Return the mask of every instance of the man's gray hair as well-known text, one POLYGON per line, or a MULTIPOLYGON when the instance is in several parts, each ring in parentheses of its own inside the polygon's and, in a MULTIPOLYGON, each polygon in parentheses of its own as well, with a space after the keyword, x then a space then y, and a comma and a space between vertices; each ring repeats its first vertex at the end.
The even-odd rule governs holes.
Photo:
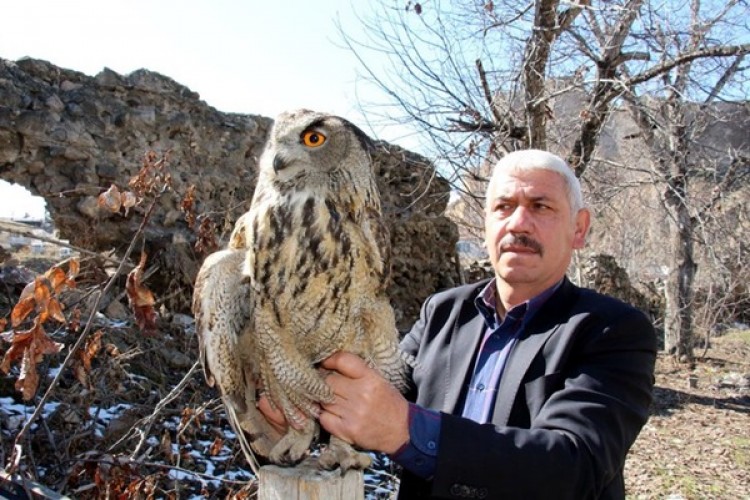
POLYGON ((561 157, 546 151, 535 149, 526 149, 512 152, 501 158, 493 168, 492 176, 488 185, 486 196, 487 200, 496 173, 502 171, 514 171, 545 170, 557 172, 564 180, 573 215, 584 207, 581 185, 573 170, 561 157))

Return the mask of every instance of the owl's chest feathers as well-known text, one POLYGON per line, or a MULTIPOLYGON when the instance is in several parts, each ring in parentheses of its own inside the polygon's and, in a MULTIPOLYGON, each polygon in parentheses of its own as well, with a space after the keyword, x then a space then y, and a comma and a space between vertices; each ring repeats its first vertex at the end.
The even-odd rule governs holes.
POLYGON ((362 226, 367 224, 362 215, 344 200, 311 196, 307 194, 295 193, 271 199, 258 210, 251 226, 254 255, 254 285, 258 293, 275 299, 295 302, 296 307, 308 305, 313 300, 319 309, 327 298, 336 302, 352 285, 352 270, 359 259, 371 253, 367 242, 362 235, 362 226))

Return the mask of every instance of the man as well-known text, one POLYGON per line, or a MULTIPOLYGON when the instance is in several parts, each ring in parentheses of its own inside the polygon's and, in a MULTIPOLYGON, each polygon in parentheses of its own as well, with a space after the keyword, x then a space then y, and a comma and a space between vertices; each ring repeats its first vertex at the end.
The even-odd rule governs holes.
POLYGON ((336 394, 334 402, 322 406, 320 424, 331 433, 363 448, 385 452, 404 467, 399 499, 437 498, 542 499, 624 498, 623 468, 626 454, 647 419, 652 393, 656 343, 653 327, 641 312, 619 301, 573 285, 565 276, 574 250, 582 248, 590 223, 590 212, 583 206, 579 182, 563 159, 544 151, 529 150, 510 153, 497 163, 487 190, 485 221, 486 244, 496 277, 490 280, 445 291, 428 298, 415 325, 402 341, 402 348, 416 358, 412 391, 405 398, 361 360, 350 353, 336 353, 322 364, 334 372, 326 378, 336 394))

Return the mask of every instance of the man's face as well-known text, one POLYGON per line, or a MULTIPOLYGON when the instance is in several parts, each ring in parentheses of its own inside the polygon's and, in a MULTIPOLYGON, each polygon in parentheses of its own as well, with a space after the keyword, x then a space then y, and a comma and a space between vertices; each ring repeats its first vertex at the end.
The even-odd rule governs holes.
POLYGON ((485 241, 500 287, 504 284, 518 291, 528 299, 556 283, 563 277, 570 262, 573 250, 583 247, 590 220, 589 212, 584 208, 573 216, 563 177, 556 171, 538 170, 497 172, 491 181, 485 217, 485 241))

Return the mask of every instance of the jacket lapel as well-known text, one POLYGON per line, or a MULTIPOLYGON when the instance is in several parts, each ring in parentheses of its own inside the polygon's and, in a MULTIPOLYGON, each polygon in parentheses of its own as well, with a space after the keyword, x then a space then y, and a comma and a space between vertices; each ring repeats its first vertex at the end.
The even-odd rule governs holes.
POLYGON ((494 408, 494 414, 492 421, 497 425, 503 426, 507 425, 508 419, 522 381, 534 358, 550 336, 559 328, 559 326, 548 331, 526 336, 518 340, 509 357, 499 385, 494 408))
POLYGON ((508 422, 509 416, 516 399, 522 381, 534 359, 550 337, 562 327, 561 322, 563 316, 568 310, 576 288, 566 277, 560 287, 548 300, 537 313, 530 323, 508 357, 504 371, 501 378, 497 393, 492 421, 496 425, 505 426, 508 422))
POLYGON ((472 371, 471 365, 477 351, 481 338, 486 326, 483 317, 477 313, 473 300, 466 300, 463 305, 459 319, 455 324, 450 343, 450 351, 449 364, 446 368, 446 377, 445 381, 446 393, 442 410, 447 413, 453 413, 459 399, 461 391, 472 371))

